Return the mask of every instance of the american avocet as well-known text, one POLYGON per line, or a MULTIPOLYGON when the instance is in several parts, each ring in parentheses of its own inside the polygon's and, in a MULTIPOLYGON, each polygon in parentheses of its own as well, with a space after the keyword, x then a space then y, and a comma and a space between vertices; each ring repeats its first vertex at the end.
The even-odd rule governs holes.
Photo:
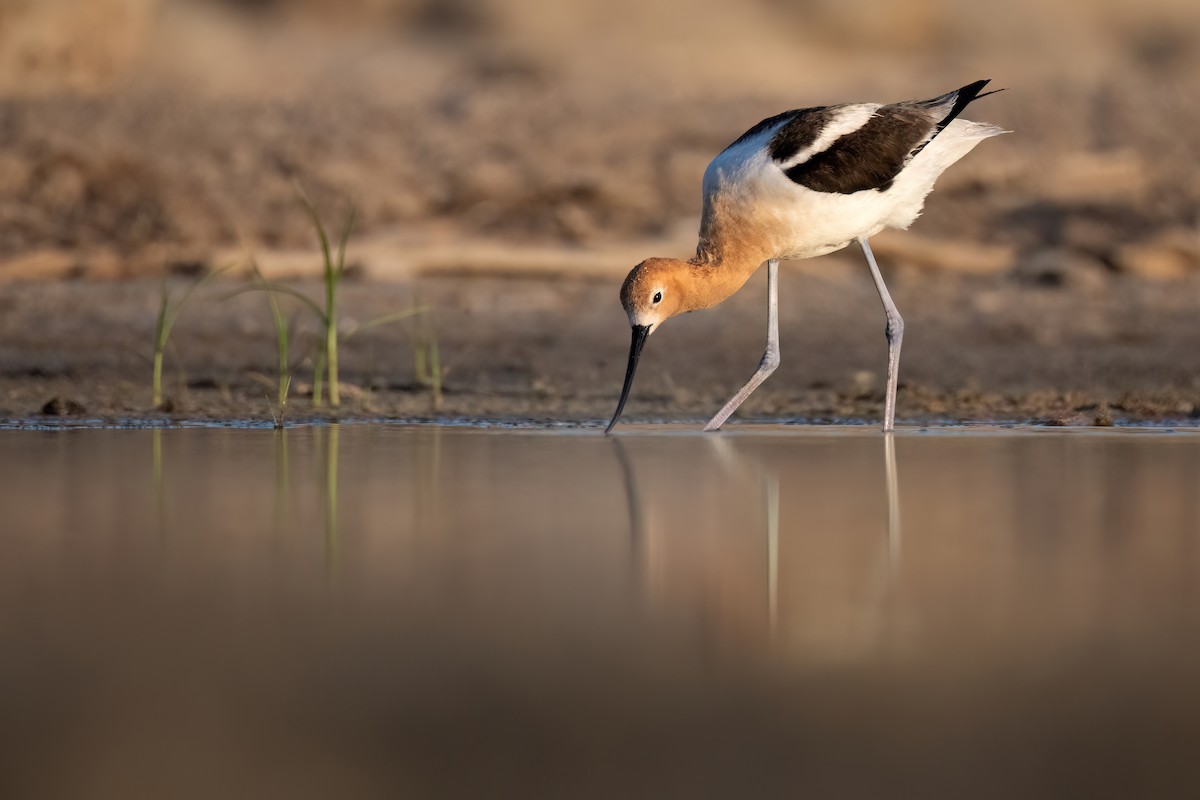
POLYGON ((889 350, 883 431, 893 430, 898 369, 904 325, 886 287, 867 240, 885 228, 906 229, 917 217, 938 176, 983 139, 1006 132, 998 127, 957 118, 970 102, 980 97, 987 80, 981 80, 933 99, 889 104, 861 103, 791 110, 763 120, 734 141, 711 162, 703 176, 703 210, 696 256, 689 261, 653 257, 635 266, 622 285, 621 300, 633 329, 626 377, 617 409, 605 432, 610 432, 622 414, 646 338, 673 315, 714 306, 738 291, 764 261, 768 266, 768 333, 766 349, 756 373, 704 427, 716 431, 738 407, 779 365, 778 308, 778 260, 807 258, 833 252, 857 241, 865 256, 886 313, 889 350))

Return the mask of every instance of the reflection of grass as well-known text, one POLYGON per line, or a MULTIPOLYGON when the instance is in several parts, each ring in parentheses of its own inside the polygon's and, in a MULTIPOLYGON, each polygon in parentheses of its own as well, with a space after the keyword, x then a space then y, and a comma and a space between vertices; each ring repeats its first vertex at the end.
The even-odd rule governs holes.
POLYGON ((412 448, 410 457, 414 465, 415 482, 412 506, 418 531, 431 532, 438 530, 440 525, 438 510, 443 507, 441 500, 442 427, 436 426, 416 439, 412 448))
POLYGON ((194 291, 217 273, 212 271, 207 271, 188 286, 178 300, 174 300, 166 281, 162 284, 159 307, 156 321, 153 344, 152 391, 152 404, 155 409, 161 409, 163 405, 162 386, 162 370, 165 350, 168 344, 171 332, 180 313, 194 291))
POLYGON ((285 518, 290 501, 290 473, 287 438, 287 430, 281 428, 275 432, 275 503, 273 515, 274 527, 277 532, 286 529, 285 518))
POLYGON ((339 434, 339 425, 331 424, 328 430, 328 438, 325 450, 325 527, 327 563, 331 578, 335 572, 340 559, 340 542, 338 500, 339 434))
POLYGON ((152 432, 152 474, 156 511, 159 524, 160 536, 165 537, 167 528, 166 511, 166 488, 163 461, 162 442, 162 429, 156 427, 152 432))

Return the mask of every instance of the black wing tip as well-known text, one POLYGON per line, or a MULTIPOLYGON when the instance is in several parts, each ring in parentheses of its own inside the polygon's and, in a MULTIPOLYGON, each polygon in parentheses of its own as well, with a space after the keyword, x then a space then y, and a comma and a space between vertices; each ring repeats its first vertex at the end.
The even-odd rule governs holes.
POLYGON ((966 96, 972 99, 978 96, 982 89, 990 83, 991 78, 977 80, 960 88, 955 92, 961 97, 966 96))
POLYGON ((992 90, 985 92, 981 91, 991 82, 990 78, 975 81, 951 93, 955 98, 955 103, 951 112, 951 118, 961 112, 967 105, 976 100, 1005 91, 1007 87, 992 90))
POLYGON ((969 104, 975 100, 1005 90, 1001 89, 981 93, 982 89, 990 83, 991 79, 981 79, 933 99, 916 104, 928 109, 941 108, 952 101, 951 107, 937 123, 928 139, 913 149, 909 156, 909 160, 918 154, 943 130, 966 109, 969 104))
POLYGON ((958 114, 968 105, 975 100, 1006 90, 1002 88, 986 92, 982 91, 991 81, 991 79, 982 79, 973 82, 934 98, 928 100, 915 102, 915 105, 923 106, 929 108, 935 108, 952 105, 947 117, 951 119, 958 114))
POLYGON ((972 102, 982 96, 981 91, 987 86, 991 79, 982 79, 962 87, 951 94, 954 98, 954 102, 946 117, 942 121, 939 127, 943 127, 958 116, 972 102))
POLYGON ((991 79, 981 79, 966 85, 935 100, 929 101, 928 105, 932 106, 941 105, 953 97, 953 104, 944 117, 938 122, 934 136, 942 130, 962 113, 970 103, 976 100, 1006 90, 998 89, 987 92, 981 91, 990 83, 991 79))

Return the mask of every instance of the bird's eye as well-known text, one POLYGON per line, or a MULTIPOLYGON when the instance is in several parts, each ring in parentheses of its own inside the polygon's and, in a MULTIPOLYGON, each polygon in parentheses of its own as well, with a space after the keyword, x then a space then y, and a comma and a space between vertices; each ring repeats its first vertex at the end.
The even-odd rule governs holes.
POLYGON ((655 304, 661 302, 662 298, 662 292, 656 292, 651 301, 655 304))

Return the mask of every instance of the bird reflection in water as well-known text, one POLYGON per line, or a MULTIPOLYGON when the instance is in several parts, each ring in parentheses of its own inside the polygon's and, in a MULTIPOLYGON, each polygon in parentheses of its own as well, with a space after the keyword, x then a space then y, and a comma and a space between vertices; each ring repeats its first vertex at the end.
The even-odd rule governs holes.
MULTIPOLYGON (((883 638, 889 604, 899 577, 902 546, 900 499, 895 434, 885 434, 882 441, 834 442, 832 446, 876 449, 883 464, 856 474, 861 490, 865 479, 878 486, 880 503, 864 503, 860 493, 847 491, 845 503, 815 502, 826 497, 811 458, 793 459, 773 440, 747 435, 704 437, 702 446, 692 437, 635 436, 611 440, 621 470, 629 519, 630 574, 641 595, 657 606, 699 618, 700 624, 718 629, 717 636, 756 640, 772 649, 836 638, 839 649, 860 650, 883 638), (847 512, 839 518, 827 518, 830 506, 847 512), (871 511, 885 505, 886 515, 871 511)), ((840 457, 832 460, 839 470, 847 463, 840 457)))

